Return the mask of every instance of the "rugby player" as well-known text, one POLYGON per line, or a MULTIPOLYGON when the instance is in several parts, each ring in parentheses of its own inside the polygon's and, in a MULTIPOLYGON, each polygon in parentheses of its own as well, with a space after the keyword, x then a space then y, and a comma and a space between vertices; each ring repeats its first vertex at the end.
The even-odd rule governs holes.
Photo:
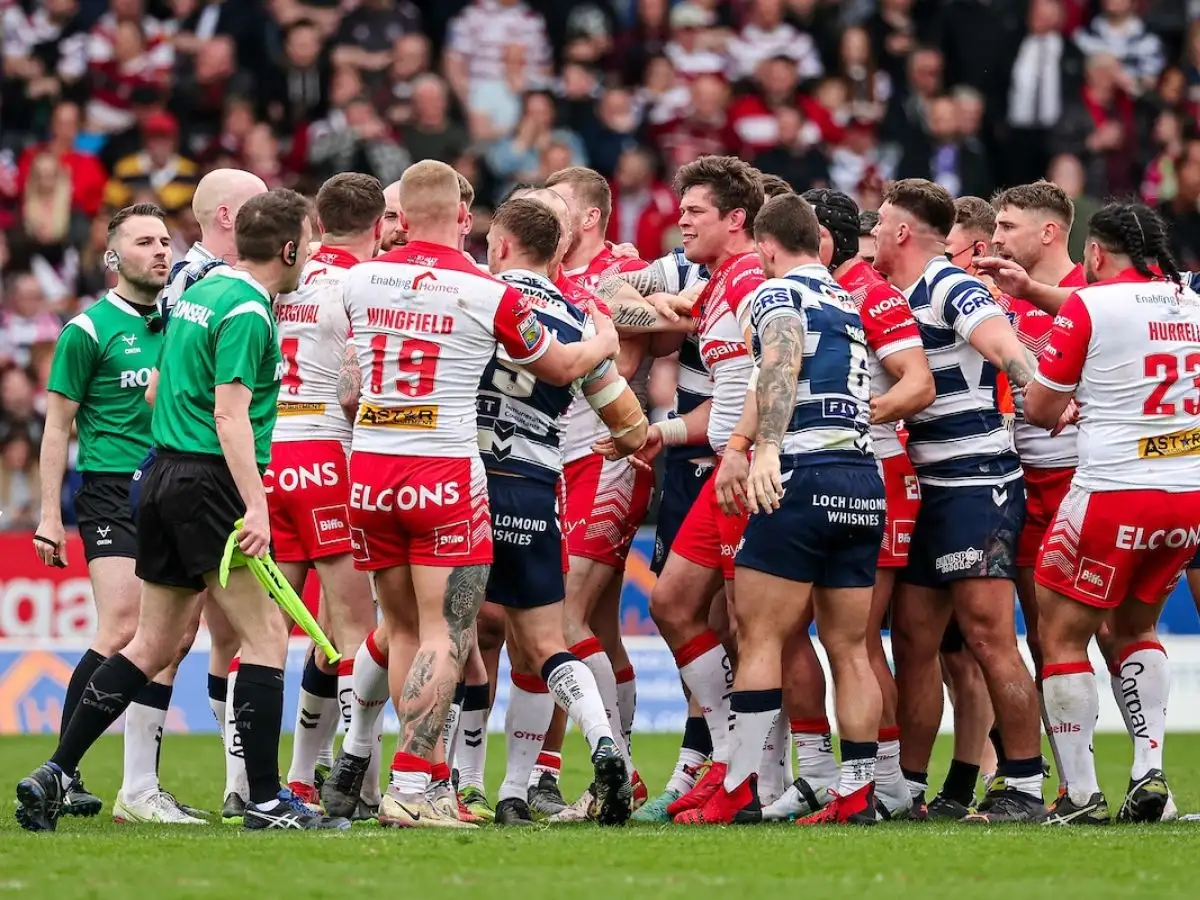
POLYGON ((1200 428, 1200 402, 1190 373, 1200 352, 1200 298, 1184 288, 1170 252, 1166 227, 1158 214, 1139 204, 1110 204, 1091 217, 1085 255, 1088 287, 1079 288, 1059 310, 1034 383, 1026 392, 1024 417, 1033 424, 1053 429, 1075 398, 1079 407, 1079 467, 1044 539, 1036 571, 1046 709, 1064 767, 1067 789, 1048 819, 1053 824, 1105 824, 1110 820, 1107 802, 1097 783, 1092 747, 1099 696, 1086 649, 1107 616, 1120 665, 1140 669, 1138 689, 1148 739, 1135 741, 1129 790, 1117 818, 1129 821, 1156 821, 1164 814, 1169 796, 1162 765, 1169 680, 1167 662, 1155 628, 1164 603, 1200 542, 1195 524, 1200 520, 1200 464, 1188 450, 1200 428))
POLYGON ((264 556, 270 548, 269 516, 260 473, 267 468, 282 363, 270 303, 274 294, 297 289, 310 235, 307 200, 291 191, 277 190, 248 200, 238 214, 236 233, 239 260, 191 288, 175 305, 176 323, 167 336, 161 360, 160 402, 154 406, 153 437, 158 456, 145 479, 138 514, 138 574, 143 582, 141 618, 131 643, 97 669, 52 759, 18 784, 17 794, 27 813, 22 824, 31 831, 55 830, 64 788, 82 756, 126 708, 137 691, 174 658, 206 586, 239 635, 242 659, 234 701, 250 787, 243 824, 246 829, 345 829, 349 821, 318 816, 279 784, 278 753, 287 634, 280 614, 247 567, 235 568, 222 588, 217 575, 230 533, 235 531, 241 552, 249 556, 264 556))
POLYGON ((379 247, 379 253, 385 253, 403 245, 406 241, 406 236, 399 222, 399 194, 400 182, 396 181, 384 188, 385 210, 383 216, 379 247))
POLYGON ((409 237, 406 246, 351 269, 344 290, 363 386, 351 460, 351 525, 362 532, 363 547, 355 564, 373 573, 390 640, 418 639, 418 649, 410 667, 402 669, 395 653, 389 655, 390 686, 400 719, 399 749, 393 760, 391 784, 380 806, 380 822, 403 827, 474 827, 442 812, 427 799, 434 755, 470 646, 470 631, 483 598, 493 553, 485 474, 475 441, 477 385, 499 342, 515 362, 551 383, 568 384, 617 351, 615 331, 599 327, 597 337, 566 346, 549 335, 520 293, 481 273, 456 247, 468 214, 453 168, 427 159, 407 169, 401 181, 400 223, 409 237))
MULTIPOLYGON (((1016 391, 1031 380, 1029 357, 986 286, 945 259, 946 240, 956 220, 953 200, 944 188, 922 179, 905 179, 888 186, 876 230, 877 268, 905 293, 919 326, 937 386, 937 397, 929 407, 908 420, 908 451, 921 486, 921 501, 907 563, 894 604, 893 631, 903 757, 911 741, 925 766, 940 723, 942 694, 937 651, 952 611, 985 674, 1006 751, 1006 789, 997 793, 979 821, 1039 821, 1047 814, 1041 795, 1042 771, 1036 690, 1017 649, 1012 601, 1016 541, 1024 518, 1024 495, 1019 463, 993 398, 995 367, 1005 370, 1016 391)), ((927 784, 926 772, 910 770, 909 781, 927 784)))
MULTIPOLYGON (((340 289, 350 267, 374 256, 379 245, 385 201, 377 178, 346 172, 327 181, 316 195, 316 215, 322 236, 320 246, 305 267, 297 292, 278 296, 275 307, 281 351, 285 366, 272 445, 271 465, 263 476, 271 515, 275 560, 297 593, 302 593, 308 570, 315 567, 322 589, 322 607, 344 662, 331 671, 320 653, 311 651, 303 673, 287 787, 307 804, 319 805, 314 776, 322 752, 327 753, 340 719, 339 697, 351 692, 354 658, 367 633, 374 629, 376 616, 367 575, 353 567, 347 460, 353 422, 358 406, 356 386, 339 377, 344 359, 353 349, 348 345, 349 327, 340 289)), ((369 818, 379 803, 378 752, 374 774, 369 772, 355 817, 369 818)))
MULTIPOLYGON (((156 300, 170 272, 170 239, 161 208, 143 203, 120 210, 109 222, 105 263, 118 276, 115 288, 67 324, 58 340, 48 384, 46 428, 41 450, 42 516, 34 536, 35 550, 46 565, 64 566, 67 562, 66 535, 61 516, 61 496, 72 424, 77 424, 82 485, 73 500, 96 606, 97 633, 72 674, 64 701, 62 726, 65 730, 93 673, 104 661, 128 645, 138 624, 141 586, 134 574, 137 538, 130 498, 131 478, 149 446, 152 408, 144 402, 151 367, 156 361, 163 338, 161 318, 156 300)), ((158 782, 158 755, 177 665, 194 638, 194 628, 187 633, 181 654, 134 698, 125 719, 124 773, 113 811, 114 821, 171 824, 205 824, 205 819, 189 814, 158 782)), ((101 800, 87 792, 77 771, 64 796, 63 814, 91 816, 100 812, 101 800)))

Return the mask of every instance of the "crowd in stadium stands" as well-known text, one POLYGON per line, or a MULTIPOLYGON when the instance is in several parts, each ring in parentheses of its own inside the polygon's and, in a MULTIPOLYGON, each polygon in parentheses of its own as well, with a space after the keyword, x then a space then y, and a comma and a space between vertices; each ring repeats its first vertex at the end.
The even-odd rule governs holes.
POLYGON ((1049 176, 1073 197, 1082 223, 1106 196, 1138 194, 1164 211, 1182 268, 1200 268, 1200 0, 360 0, 0 0, 3 70, 0 85, 0 489, 1 528, 30 528, 37 518, 37 463, 46 372, 60 325, 105 289, 104 224, 113 208, 147 199, 167 208, 179 257, 199 235, 188 204, 195 181, 210 167, 237 165, 277 185, 311 191, 332 173, 356 169, 393 182, 414 159, 448 160, 477 186, 476 233, 468 248, 481 255, 491 204, 515 181, 535 181, 566 165, 583 162, 611 178, 615 197, 609 236, 653 259, 675 242, 676 200, 668 185, 676 168, 704 153, 734 153, 802 189, 830 184, 874 209, 884 182, 894 177, 930 177, 958 195, 988 196, 999 186, 1049 176))

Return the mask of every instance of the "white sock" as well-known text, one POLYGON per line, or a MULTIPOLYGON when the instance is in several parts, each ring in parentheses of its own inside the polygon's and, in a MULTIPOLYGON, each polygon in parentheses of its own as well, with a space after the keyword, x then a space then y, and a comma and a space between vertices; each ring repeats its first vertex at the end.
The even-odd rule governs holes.
POLYGON ((636 707, 636 676, 632 664, 616 673, 617 703, 619 712, 621 733, 627 752, 631 757, 632 751, 631 743, 636 707))
POLYGON ((390 787, 402 795, 425 797, 431 785, 431 774, 428 762, 420 758, 401 752, 396 752, 392 762, 389 779, 390 787))
POLYGON ((1060 790, 1065 787, 1067 783, 1063 768, 1062 761, 1058 748, 1055 735, 1052 730, 1046 708, 1046 703, 1042 687, 1039 683, 1038 690, 1040 713, 1045 732, 1047 736, 1047 742, 1050 748, 1060 790))
POLYGON ((562 753, 542 750, 538 755, 536 762, 529 776, 528 786, 536 787, 544 774, 548 774, 557 782, 561 774, 562 760, 562 753))
POLYGON ((782 690, 777 688, 757 691, 734 691, 730 697, 730 707, 733 718, 733 726, 730 733, 731 744, 729 762, 724 781, 725 790, 731 793, 756 772, 764 757, 764 750, 769 736, 775 728, 776 721, 781 716, 782 690))
POLYGON ((774 726, 766 739, 758 769, 758 795, 763 805, 768 805, 781 795, 793 781, 791 758, 791 741, 788 718, 781 714, 776 717, 774 726))
MULTIPOLYGON (((225 762, 226 774, 225 795, 232 793, 238 794, 244 801, 249 801, 249 787, 240 735, 236 726, 236 718, 232 713, 234 708, 233 699, 237 676, 237 668, 231 668, 228 680, 228 691, 226 703, 225 738, 225 762)), ((240 658, 235 658, 234 667, 240 663, 240 658)))
POLYGON ((1119 705, 1124 711, 1134 750, 1131 778, 1140 779, 1151 769, 1162 769, 1170 679, 1168 660, 1162 646, 1156 642, 1143 642, 1126 647, 1120 661, 1120 677, 1121 687, 1119 705))
POLYGON ((551 658, 543 667, 546 683, 555 703, 563 709, 579 729, 593 753, 602 738, 614 739, 614 735, 606 709, 589 666, 567 653, 563 653, 551 658))
POLYGON ((319 696, 311 693, 302 687, 297 708, 292 756, 287 778, 288 783, 296 782, 308 785, 314 784, 314 772, 323 752, 329 752, 340 720, 340 711, 337 698, 319 696))
POLYGON ((505 777, 497 799, 517 798, 526 801, 530 776, 538 757, 553 715, 554 700, 541 679, 533 676, 514 673, 505 720, 506 745, 507 749, 505 777))
POLYGON ((354 662, 352 697, 354 704, 351 714, 351 718, 342 747, 345 752, 361 757, 368 757, 377 751, 380 722, 386 704, 390 696, 386 660, 381 661, 373 656, 374 641, 370 635, 357 651, 354 662))
POLYGON ((674 769, 665 790, 685 794, 695 786, 697 770, 701 767, 707 758, 697 751, 684 748, 681 749, 674 769))
POLYGON ((454 757, 457 733, 460 726, 463 699, 464 685, 460 682, 457 688, 443 728, 443 746, 447 764, 452 770, 454 766, 454 757))
POLYGON ((716 633, 708 631, 687 643, 674 654, 683 681, 701 709, 711 736, 713 747, 712 759, 714 763, 727 763, 729 759, 729 726, 730 722, 729 697, 732 691, 733 679, 732 667, 716 633))
POLYGON ((589 670, 604 708, 609 729, 626 760, 626 765, 633 771, 626 746, 625 748, 618 698, 618 688, 611 662, 598 639, 590 638, 571 647, 569 652, 589 670))
POLYGON ((877 746, 873 742, 865 745, 855 744, 854 746, 863 748, 861 755, 851 750, 844 741, 842 747, 844 759, 841 764, 837 790, 839 796, 849 796, 874 781, 877 750, 877 746))
POLYGON ((895 727, 880 730, 876 756, 875 777, 877 792, 887 797, 906 801, 909 797, 909 792, 903 777, 899 761, 900 745, 898 736, 899 730, 895 727))
POLYGON ((123 775, 121 794, 127 801, 135 801, 160 790, 157 769, 162 735, 172 691, 172 687, 150 682, 137 696, 137 701, 131 704, 125 712, 123 775))
POLYGON ((1098 691, 1093 671, 1088 662, 1044 666, 1043 691, 1048 719, 1059 749, 1069 796, 1078 805, 1086 804, 1099 789, 1095 767, 1092 742, 1099 706, 1098 691))
POLYGON ((360 797, 368 806, 377 807, 381 801, 381 794, 380 779, 382 755, 381 745, 384 725, 382 715, 374 717, 375 722, 373 736, 374 744, 364 778, 360 797))
POLYGON ((465 692, 463 709, 461 713, 455 750, 455 764, 458 769, 460 790, 472 787, 484 792, 484 773, 487 750, 487 729, 489 714, 488 701, 489 685, 485 683, 481 685, 468 685, 465 692))
POLYGON ((828 719, 815 719, 811 720, 791 719, 790 726, 793 746, 795 747, 797 760, 797 776, 805 779, 814 790, 824 787, 832 787, 838 783, 839 777, 838 763, 833 753, 831 731, 828 719))

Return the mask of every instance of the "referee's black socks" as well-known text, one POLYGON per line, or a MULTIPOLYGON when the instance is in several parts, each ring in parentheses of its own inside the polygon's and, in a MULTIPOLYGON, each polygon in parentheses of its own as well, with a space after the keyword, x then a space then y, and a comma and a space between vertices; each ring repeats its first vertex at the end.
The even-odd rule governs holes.
POLYGON ((60 737, 65 734, 68 725, 77 707, 87 685, 96 671, 105 662, 106 657, 94 650, 89 648, 83 655, 73 671, 65 693, 60 730, 60 737))
POLYGON ((58 766, 66 773, 74 775, 82 758, 94 743, 120 716, 138 693, 150 680, 148 676, 121 654, 117 652, 98 667, 84 688, 69 722, 63 730, 59 745, 50 761, 58 766))
POLYGON ((278 760, 284 696, 284 677, 282 669, 242 662, 238 671, 233 694, 233 715, 242 745, 251 803, 267 803, 276 799, 280 790, 279 765, 278 760))

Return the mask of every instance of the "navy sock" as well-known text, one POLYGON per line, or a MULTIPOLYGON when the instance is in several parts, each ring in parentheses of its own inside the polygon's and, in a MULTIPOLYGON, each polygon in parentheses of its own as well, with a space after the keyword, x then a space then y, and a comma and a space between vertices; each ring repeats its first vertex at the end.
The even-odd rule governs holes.
POLYGON ((336 673, 326 673, 319 668, 313 656, 309 656, 302 674, 301 688, 316 697, 331 699, 336 698, 337 694, 338 677, 336 673))
POLYGON ((948 772, 941 791, 942 795, 965 806, 970 806, 973 799, 977 780, 979 773, 979 766, 970 764, 957 759, 952 759, 948 772))
POLYGON ((702 716, 693 717, 689 716, 686 720, 681 747, 698 753, 706 757, 712 755, 712 739, 706 721, 702 716))

